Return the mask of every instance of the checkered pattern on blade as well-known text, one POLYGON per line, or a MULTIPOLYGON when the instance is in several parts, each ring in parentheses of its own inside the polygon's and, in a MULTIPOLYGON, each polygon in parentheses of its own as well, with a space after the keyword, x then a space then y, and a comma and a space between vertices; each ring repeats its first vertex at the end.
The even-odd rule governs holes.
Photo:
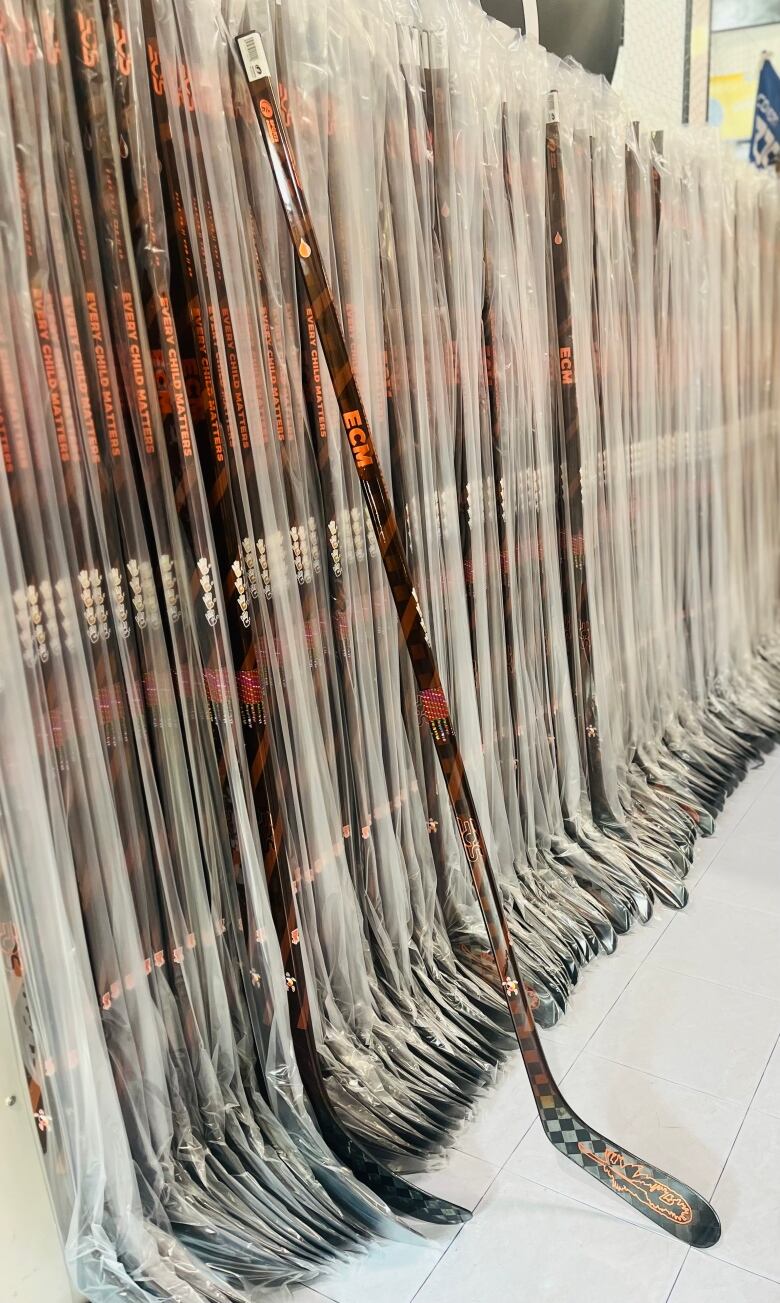
POLYGON ((569 1113, 557 1106, 542 1107, 543 1124, 553 1145, 582 1167, 586 1164, 579 1147, 581 1142, 600 1152, 603 1147, 599 1143, 593 1132, 582 1124, 569 1113))

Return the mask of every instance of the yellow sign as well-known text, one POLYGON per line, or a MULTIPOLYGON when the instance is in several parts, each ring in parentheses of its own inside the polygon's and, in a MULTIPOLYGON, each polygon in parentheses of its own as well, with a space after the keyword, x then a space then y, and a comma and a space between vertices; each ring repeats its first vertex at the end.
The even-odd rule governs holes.
POLYGON ((751 138, 754 118, 757 84, 757 77, 750 78, 740 71, 732 74, 714 75, 710 80, 710 105, 709 122, 719 127, 722 136, 729 140, 745 140, 751 138))

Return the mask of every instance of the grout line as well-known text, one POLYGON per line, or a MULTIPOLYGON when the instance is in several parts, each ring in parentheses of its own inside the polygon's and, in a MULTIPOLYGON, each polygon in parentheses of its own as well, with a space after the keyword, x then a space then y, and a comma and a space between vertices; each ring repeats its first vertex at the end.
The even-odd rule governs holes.
POLYGON ((767 781, 756 796, 745 809, 739 817, 733 827, 727 832, 725 840, 727 841, 737 830, 742 824, 745 819, 752 808, 757 802, 760 795, 763 795, 765 787, 769 785, 767 781))
MULTIPOLYGON (((670 1233, 646 1218, 636 1221, 629 1217, 598 1206, 579 1196, 548 1185, 541 1179, 523 1172, 518 1175, 518 1179, 552 1194, 555 1198, 567 1201, 587 1210, 596 1217, 603 1216, 621 1225, 641 1231, 667 1242, 670 1237, 670 1233)), ((617 1195, 614 1206, 620 1207, 627 1203, 617 1195)))
POLYGON ((743 987, 736 987, 724 982, 698 974, 688 973, 675 969, 672 964, 661 961, 655 971, 667 970, 692 981, 700 981, 710 985, 715 986, 719 989, 751 995, 755 998, 764 999, 773 1004, 780 1004, 780 992, 775 996, 767 996, 757 992, 748 991, 743 987))
POLYGON ((693 981, 702 981, 724 990, 750 996, 754 999, 762 999, 774 1004, 780 1003, 780 993, 770 996, 763 992, 753 990, 745 986, 737 986, 696 973, 687 972, 675 967, 674 963, 662 960, 657 965, 656 972, 666 971, 693 981))
MULTIPOLYGON (((763 908, 759 908, 736 901, 731 901, 729 904, 729 909, 751 914, 759 914, 762 918, 767 914, 774 918, 773 912, 763 908)), ((710 896, 705 898, 711 904, 720 906, 726 903, 710 896)), ((684 920, 691 917, 685 911, 681 911, 672 922, 678 919, 684 920)), ((706 876, 706 871, 693 888, 694 892, 698 891, 699 886, 706 876)), ((707 872, 713 866, 709 865, 707 872)))
MULTIPOLYGON (((571 1071, 581 1055, 590 1044, 594 1037, 616 1005, 628 989, 638 974, 674 919, 675 911, 667 910, 668 916, 657 937, 640 961, 637 967, 616 994, 614 1001, 610 1004, 597 1024, 594 1026, 566 1074, 571 1071)), ((612 957, 606 956, 607 960, 612 957)))
POLYGON ((671 1288, 665 1298, 664 1303, 668 1303, 674 1292, 685 1265, 691 1253, 690 1245, 673 1280, 671 1288))
POLYGON ((738 1100, 714 1093, 670 1077, 663 1076, 658 1073, 626 1063, 591 1049, 590 1053, 592 1057, 637 1073, 651 1079, 683 1089, 737 1109, 744 1108, 746 1111, 750 1104, 743 1104, 738 1100))
MULTIPOLYGON (((461 1227, 451 1241, 445 1248, 441 1255, 433 1265, 430 1270, 420 1283, 412 1296, 410 1303, 414 1303, 431 1278, 438 1269, 447 1253, 452 1245, 458 1238, 463 1227, 461 1227)), ((475 1213, 478 1203, 472 1211, 475 1213)))
POLYGON ((716 1255, 707 1253, 703 1250, 691 1248, 690 1253, 695 1255, 699 1255, 704 1258, 711 1258, 716 1262, 735 1271, 758 1280, 767 1282, 777 1287, 779 1283, 776 1277, 768 1276, 762 1273, 735 1263, 727 1259, 718 1257, 716 1255))
MULTIPOLYGON (((467 1157, 484 1163, 495 1168, 494 1180, 501 1173, 529 1132, 533 1127, 538 1118, 538 1114, 534 1113, 528 1125, 523 1131, 516 1143, 504 1159, 497 1163, 493 1163, 488 1160, 473 1154, 465 1150, 457 1150, 467 1157)), ((488 1186, 484 1193, 491 1187, 488 1186)), ((457 1143, 453 1147, 457 1149, 457 1143)))
POLYGON ((765 1063, 764 1068, 748 1103, 745 1114, 722 1166, 713 1189, 713 1199, 716 1194, 727 1165, 744 1127, 757 1094, 763 1081, 772 1058, 780 1042, 780 1035, 779 1033, 765 1063))
MULTIPOLYGON (((490 1164, 484 1159, 477 1159, 495 1168, 494 1174, 472 1209, 472 1216, 476 1216, 478 1210, 493 1187, 499 1176, 533 1126, 537 1118, 534 1116, 520 1138, 505 1159, 498 1165, 490 1164)), ((461 1225, 451 1240, 447 1243, 439 1257, 421 1283, 412 1297, 411 1303, 415 1300, 435 1272, 439 1268, 447 1254, 465 1228, 461 1225)), ((475 1155, 469 1154, 465 1151, 459 1151, 467 1157, 476 1159, 475 1155)))
MULTIPOLYGON (((300 1303, 301 1296, 299 1291, 304 1290, 313 1295, 318 1299, 322 1299, 324 1303, 334 1303, 334 1301, 315 1287, 314 1283, 299 1282, 282 1288, 282 1293, 268 1296, 263 1303, 300 1303)), ((321 1281, 323 1273, 320 1273, 314 1280, 321 1281)), ((355 1260, 359 1255, 355 1255, 355 1258, 346 1261, 355 1260)))

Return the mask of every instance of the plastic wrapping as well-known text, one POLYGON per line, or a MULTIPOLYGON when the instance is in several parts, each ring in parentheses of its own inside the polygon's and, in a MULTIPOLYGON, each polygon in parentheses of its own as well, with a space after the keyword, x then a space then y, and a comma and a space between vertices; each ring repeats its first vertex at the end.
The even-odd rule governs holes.
POLYGON ((661 902, 681 906, 696 832, 708 832, 725 796, 777 735, 779 289, 773 259, 780 217, 776 186, 732 162, 708 132, 674 131, 652 140, 609 89, 508 32, 464 0, 308 1, 12 0, 0 44, 0 417, 1 852, 3 913, 35 1033, 28 1059, 56 1203, 76 1284, 91 1298, 243 1299, 310 1276, 375 1233, 408 1236, 396 1213, 456 1223, 464 1211, 422 1193, 399 1175, 440 1154, 512 1043, 463 840, 403 640, 304 284, 232 38, 259 31, 414 583, 413 604, 438 668, 524 987, 542 1024, 564 1013, 582 966, 661 902))

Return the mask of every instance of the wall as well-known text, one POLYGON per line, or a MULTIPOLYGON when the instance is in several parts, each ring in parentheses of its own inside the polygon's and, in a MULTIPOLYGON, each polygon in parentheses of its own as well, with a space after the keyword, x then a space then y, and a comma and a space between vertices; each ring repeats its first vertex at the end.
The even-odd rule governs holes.
POLYGON ((63 1253, 44 1174, 39 1141, 35 1126, 10 1008, 9 994, 4 972, 0 969, 0 1155, 3 1177, 0 1193, 0 1297, 4 1303, 75 1303, 76 1297, 71 1288, 64 1264, 63 1253))
POLYGON ((624 45, 618 57, 614 84, 643 123, 654 129, 678 124, 686 120, 701 122, 706 121, 710 19, 710 0, 656 0, 651 4, 646 0, 626 0, 624 45))

